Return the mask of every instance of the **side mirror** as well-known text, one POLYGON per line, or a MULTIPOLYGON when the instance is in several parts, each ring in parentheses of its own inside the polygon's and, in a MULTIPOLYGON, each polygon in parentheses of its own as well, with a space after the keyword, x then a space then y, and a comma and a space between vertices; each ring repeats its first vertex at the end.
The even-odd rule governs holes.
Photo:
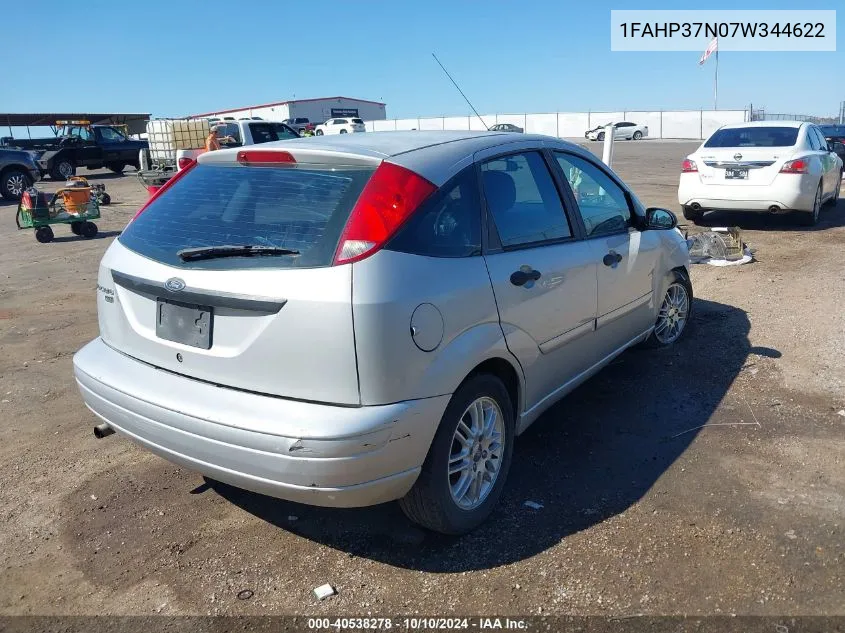
POLYGON ((650 207, 646 210, 645 221, 645 228, 648 230, 668 230, 677 227, 677 218, 671 211, 661 208, 650 207))

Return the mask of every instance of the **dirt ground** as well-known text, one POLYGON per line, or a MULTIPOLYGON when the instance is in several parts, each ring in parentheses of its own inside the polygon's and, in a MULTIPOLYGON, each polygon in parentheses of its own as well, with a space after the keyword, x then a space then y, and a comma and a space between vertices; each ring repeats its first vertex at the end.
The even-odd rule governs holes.
MULTIPOLYGON (((72 376, 72 354, 97 334, 95 290, 98 259, 147 195, 134 177, 97 172, 92 179, 105 183, 115 202, 103 212, 98 239, 85 240, 58 226, 55 243, 37 244, 31 231, 16 231, 13 205, 0 203, 0 570, 0 614, 515 614, 695 614, 845 615, 845 219, 845 202, 824 211, 819 226, 806 231, 788 217, 741 215, 704 218, 710 226, 741 225, 758 261, 738 268, 693 267, 694 317, 687 337, 670 351, 631 350, 545 415, 518 440, 510 479, 500 510, 481 529, 459 540, 432 535, 410 525, 395 504, 345 511, 306 507, 204 482, 200 475, 175 467, 118 436, 99 441, 93 438, 94 417, 83 405, 72 376), (325 582, 336 586, 339 595, 318 603, 310 591, 325 582), (527 499, 543 505, 538 511, 524 506, 527 499)), ((680 163, 695 143, 646 141, 616 144, 615 168, 646 203, 679 211, 675 197, 680 163)))

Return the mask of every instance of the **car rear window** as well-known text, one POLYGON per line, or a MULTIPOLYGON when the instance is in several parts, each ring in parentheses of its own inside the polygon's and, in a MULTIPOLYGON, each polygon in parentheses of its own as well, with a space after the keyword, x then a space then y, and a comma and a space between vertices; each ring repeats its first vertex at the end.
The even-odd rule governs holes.
POLYGON ((351 120, 353 124, 363 124, 363 120, 359 118, 353 118, 351 120))
POLYGON ((357 199, 374 170, 358 167, 343 168, 314 166, 268 167, 248 167, 237 165, 198 165, 148 206, 140 216, 129 224, 119 238, 121 244, 142 255, 166 264, 186 268, 225 269, 318 267, 331 265, 341 232, 357 199), (266 256, 244 256, 183 261, 178 254, 183 249, 230 245, 256 245, 298 250, 300 255, 266 256))
POLYGON ((799 131, 798 127, 774 127, 765 127, 729 128, 717 130, 705 143, 704 147, 712 148, 729 147, 789 147, 795 145, 799 131))
POLYGON ((832 125, 830 126, 819 126, 819 128, 823 134, 827 137, 831 137, 835 136, 840 137, 845 137, 845 125, 840 126, 832 125))

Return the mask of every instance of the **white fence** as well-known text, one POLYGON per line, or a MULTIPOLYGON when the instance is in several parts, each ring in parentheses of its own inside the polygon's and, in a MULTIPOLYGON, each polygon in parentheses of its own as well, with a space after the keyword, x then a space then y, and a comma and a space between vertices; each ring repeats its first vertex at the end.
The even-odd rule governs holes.
MULTIPOLYGON (((583 138, 585 131, 611 122, 628 121, 649 126, 649 138, 674 139, 704 139, 720 126, 731 123, 741 123, 748 120, 747 110, 691 110, 687 111, 628 111, 606 112, 567 112, 532 114, 488 114, 481 117, 487 126, 502 123, 511 123, 523 128, 525 132, 561 137, 576 137, 583 138)), ((366 121, 367 131, 422 130, 485 130, 484 126, 477 116, 438 117, 366 121)))

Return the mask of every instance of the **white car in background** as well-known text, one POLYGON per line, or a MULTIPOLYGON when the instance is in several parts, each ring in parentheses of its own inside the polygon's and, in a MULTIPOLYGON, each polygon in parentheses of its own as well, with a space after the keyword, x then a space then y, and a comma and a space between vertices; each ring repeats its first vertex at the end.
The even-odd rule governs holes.
POLYGON ((678 193, 678 199, 686 219, 696 221, 708 210, 731 210, 771 212, 800 211, 804 225, 814 225, 818 220, 821 206, 826 203, 835 204, 838 199, 843 169, 843 163, 815 124, 796 121, 762 121, 724 126, 713 133, 697 150, 683 161, 678 193))
MULTIPOLYGON (((648 126, 638 124, 630 122, 618 122, 613 124, 614 130, 614 140, 640 140, 644 137, 648 136, 648 126)), ((605 129, 610 123, 585 131, 585 138, 592 141, 604 141, 605 137, 605 129)))
POLYGON ((321 124, 316 126, 315 133, 318 136, 332 134, 356 133, 365 132, 366 130, 363 120, 359 118, 335 118, 328 120, 321 124))

